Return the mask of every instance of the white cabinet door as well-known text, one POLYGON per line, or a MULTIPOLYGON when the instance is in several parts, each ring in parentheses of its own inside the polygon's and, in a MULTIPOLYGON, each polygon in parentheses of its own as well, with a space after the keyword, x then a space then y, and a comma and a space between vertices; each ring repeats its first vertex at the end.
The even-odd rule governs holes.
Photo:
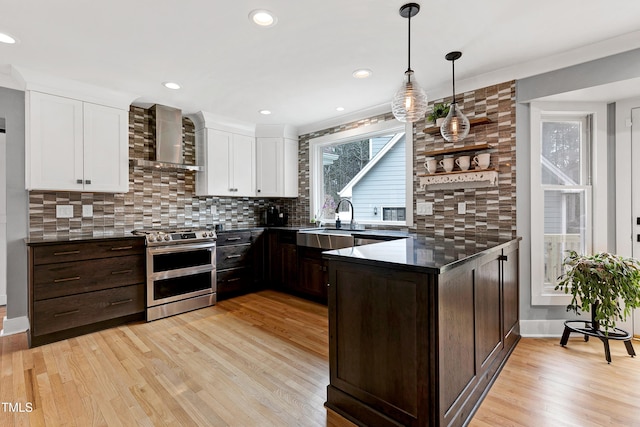
POLYGON ((284 174, 282 161, 284 154, 283 138, 271 137, 258 137, 256 143, 256 148, 257 156, 256 160, 257 180, 257 195, 261 197, 279 197, 283 191, 282 187, 284 174))
POLYGON ((231 152, 230 162, 232 170, 232 181, 233 195, 239 197, 255 197, 255 137, 237 134, 233 134, 231 152))
POLYGON ((299 150, 298 140, 284 138, 284 159, 283 164, 284 174, 283 178, 284 180, 282 197, 298 197, 298 148, 299 150))
POLYGON ((28 189, 81 191, 83 187, 83 103, 77 100, 31 91, 28 96, 28 113, 26 163, 26 180, 28 189))
POLYGON ((257 142, 257 195, 263 197, 298 197, 298 141, 292 139, 277 137, 258 137, 257 142))
POLYGON ((225 196, 233 195, 233 169, 230 160, 233 156, 231 151, 233 135, 231 133, 211 129, 207 129, 207 143, 208 149, 207 162, 205 165, 208 175, 206 195, 216 195, 225 196))
POLYGON ((123 110, 84 102, 84 187, 85 191, 125 193, 129 188, 128 145, 128 113, 123 110))

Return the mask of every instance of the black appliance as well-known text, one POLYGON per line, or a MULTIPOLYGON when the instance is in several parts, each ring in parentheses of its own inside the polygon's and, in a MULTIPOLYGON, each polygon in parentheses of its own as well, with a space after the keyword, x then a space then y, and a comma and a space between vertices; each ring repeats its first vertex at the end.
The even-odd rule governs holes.
POLYGON ((285 212, 280 212, 275 206, 271 206, 262 212, 261 219, 262 225, 267 226, 286 226, 288 222, 288 214, 285 212))

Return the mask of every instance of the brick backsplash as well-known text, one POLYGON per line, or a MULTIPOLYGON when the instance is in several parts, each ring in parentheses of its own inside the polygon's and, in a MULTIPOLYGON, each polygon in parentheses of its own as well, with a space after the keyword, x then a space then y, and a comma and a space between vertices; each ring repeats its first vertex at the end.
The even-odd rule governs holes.
MULTIPOLYGON (((220 222, 226 228, 244 228, 260 226, 260 212, 271 204, 288 213, 290 224, 300 226, 309 225, 309 139, 393 119, 391 112, 384 114, 299 136, 299 197, 295 199, 275 199, 200 197, 195 196, 195 171, 161 170, 130 165, 130 191, 124 194, 34 191, 29 192, 29 237, 34 238, 51 238, 73 236, 122 235, 139 228, 209 227, 220 222), (70 219, 56 219, 56 204, 71 204, 74 210, 74 217, 70 219), (94 217, 82 218, 82 205, 92 205, 94 217), (211 213, 215 205, 216 214, 211 213)), ((463 245, 469 242, 485 244, 516 237, 515 208, 516 204, 515 155, 515 82, 512 81, 464 93, 458 100, 463 112, 470 118, 486 116, 491 120, 490 124, 473 127, 462 145, 489 143, 495 147, 491 162, 499 171, 498 186, 489 188, 425 191, 419 186, 419 175, 425 173, 424 164, 425 152, 450 146, 441 136, 426 134, 422 130, 429 125, 423 120, 414 124, 414 226, 408 230, 422 236, 452 239, 463 245), (434 202, 434 214, 429 216, 416 216, 415 202, 434 202), (466 215, 457 215, 457 203, 466 202, 466 215)), ((129 158, 153 159, 154 139, 151 130, 151 114, 149 110, 131 106, 129 116, 129 158)), ((183 125, 185 163, 195 164, 195 135, 193 123, 185 117, 183 125)), ((431 102, 451 101, 445 97, 431 102)))
MULTIPOLYGON (((121 235, 140 228, 207 227, 220 223, 226 228, 245 228, 258 226, 260 222, 260 212, 272 204, 287 212, 293 212, 295 199, 273 199, 202 197, 195 196, 195 172, 180 170, 161 170, 130 165, 129 170, 129 192, 124 194, 72 192, 30 191, 29 196, 29 238, 48 238, 121 235), (57 204, 73 206, 74 214, 70 219, 56 219, 56 208, 57 204), (82 218, 82 205, 92 205, 93 217, 82 218), (212 207, 215 207, 216 213, 212 214, 212 207)), ((132 106, 129 113, 129 158, 153 160, 154 140, 151 130, 151 111, 132 106)), ((183 121, 183 152, 185 164, 195 164, 195 135, 193 123, 186 117, 183 121)))
MULTIPOLYGON (((462 103, 458 97, 458 104, 468 118, 488 117, 492 123, 472 127, 468 136, 457 146, 466 146, 486 143, 494 147, 491 157, 491 166, 498 170, 498 186, 488 188, 424 191, 419 184, 419 175, 427 174, 424 165, 425 152, 455 146, 445 141, 441 134, 432 135, 423 133, 424 128, 432 125, 423 120, 414 126, 414 202, 433 202, 433 216, 416 216, 414 207, 415 231, 422 235, 452 239, 463 245, 470 242, 489 244, 516 237, 516 197, 515 80, 500 84, 464 93, 462 103), (466 214, 457 214, 457 208, 459 202, 466 202, 466 214)), ((433 102, 451 102, 451 98, 444 98, 433 102)))
MULTIPOLYGON (((488 244, 516 236, 515 209, 516 205, 515 154, 515 82, 512 81, 464 93, 458 100, 458 104, 468 118, 487 117, 491 120, 490 124, 473 127, 460 146, 487 143, 495 147, 491 162, 499 171, 498 186, 489 188, 425 191, 419 186, 419 175, 426 173, 424 165, 425 152, 452 146, 439 135, 424 134, 424 127, 433 126, 424 119, 414 124, 414 160, 413 164, 414 218, 415 225, 408 230, 427 237, 453 239, 463 245, 470 242, 488 244), (416 216, 415 202, 434 202, 434 214, 430 216, 416 216), (457 202, 466 202, 466 215, 457 214, 457 202)), ((395 118, 389 113, 299 136, 300 195, 295 218, 301 223, 309 220, 309 140, 314 138, 395 118)), ((430 105, 437 102, 450 102, 451 98, 433 100, 430 105)))

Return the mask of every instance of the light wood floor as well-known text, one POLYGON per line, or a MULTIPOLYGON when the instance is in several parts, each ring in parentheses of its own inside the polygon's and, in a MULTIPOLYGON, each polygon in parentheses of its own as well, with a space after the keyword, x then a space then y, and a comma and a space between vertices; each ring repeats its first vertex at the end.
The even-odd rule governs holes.
MULTIPOLYGON (((0 405, 0 426, 191 426, 354 426, 341 417, 323 407, 328 379, 327 312, 324 306, 272 291, 266 291, 221 302, 212 307, 149 323, 137 323, 27 350, 25 334, 1 338, 0 344, 0 402, 33 403, 33 412, 10 412, 0 405)), ((558 345, 558 339, 522 339, 473 420, 470 426, 640 426, 640 358, 627 357, 622 343, 612 343, 612 365, 605 363, 601 342, 585 342, 577 336, 564 348, 558 345)))

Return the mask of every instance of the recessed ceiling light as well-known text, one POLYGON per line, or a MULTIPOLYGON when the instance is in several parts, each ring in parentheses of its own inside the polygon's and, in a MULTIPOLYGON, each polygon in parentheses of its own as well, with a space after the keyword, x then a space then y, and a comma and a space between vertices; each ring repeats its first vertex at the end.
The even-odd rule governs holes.
POLYGON ((253 10, 249 15, 249 19, 254 23, 259 26, 264 27, 269 27, 274 26, 277 22, 277 18, 271 11, 260 9, 262 10, 253 10))
POLYGON ((164 82, 163 85, 167 88, 171 89, 176 90, 180 89, 182 87, 180 85, 174 82, 164 82))
POLYGON ((273 113, 269 110, 263 109, 258 111, 260 112, 259 113, 263 115, 269 115, 273 113))
POLYGON ((17 39, 10 35, 5 33, 0 33, 0 42, 8 44, 13 44, 17 43, 17 39))
POLYGON ((342 112, 340 111, 344 111, 344 107, 338 107, 337 106, 336 111, 342 112))
POLYGON ((370 77, 372 75, 372 71, 369 69, 356 69, 352 74, 354 78, 362 79, 370 77))

